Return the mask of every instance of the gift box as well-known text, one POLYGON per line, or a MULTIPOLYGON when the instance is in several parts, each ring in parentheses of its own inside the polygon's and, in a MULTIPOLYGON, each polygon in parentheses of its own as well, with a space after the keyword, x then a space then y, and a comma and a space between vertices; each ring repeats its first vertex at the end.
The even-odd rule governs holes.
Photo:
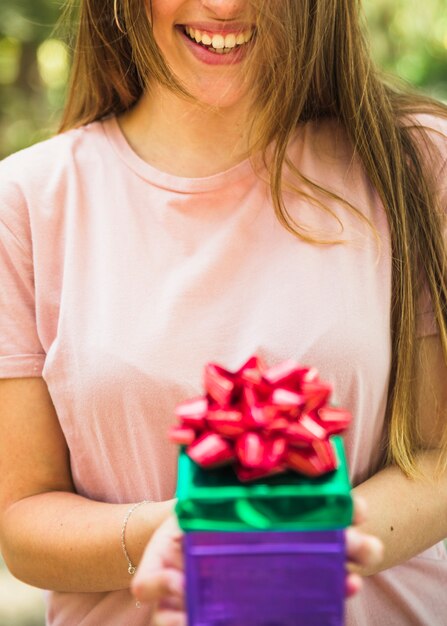
POLYGON ((232 466, 224 466, 210 471, 199 467, 182 449, 179 456, 176 512, 180 527, 186 531, 217 531, 282 530, 308 531, 338 529, 350 525, 352 517, 352 501, 342 438, 334 435, 332 442, 335 448, 338 466, 336 470, 313 479, 291 471, 246 483, 240 482, 232 466))
POLYGON ((349 422, 349 414, 328 404, 331 387, 319 380, 316 370, 287 362, 269 370, 253 356, 241 369, 233 373, 210 363, 205 370, 206 395, 182 403, 176 412, 182 423, 173 430, 172 439, 182 445, 179 460, 176 510, 180 527, 184 530, 187 610, 189 626, 343 626, 345 584, 345 546, 344 529, 352 521, 352 501, 341 433, 349 422))
POLYGON ((352 522, 352 501, 341 437, 333 437, 339 465, 336 470, 320 478, 311 478, 289 472, 241 485, 232 466, 222 467, 211 471, 200 468, 182 450, 179 459, 179 477, 176 509, 180 527, 185 531, 184 545, 188 626, 343 626, 346 553, 343 528, 352 522))
POLYGON ((189 626, 339 626, 343 623, 343 599, 345 591, 345 561, 344 532, 340 530, 312 532, 192 532, 185 535, 186 590, 188 621, 189 626))

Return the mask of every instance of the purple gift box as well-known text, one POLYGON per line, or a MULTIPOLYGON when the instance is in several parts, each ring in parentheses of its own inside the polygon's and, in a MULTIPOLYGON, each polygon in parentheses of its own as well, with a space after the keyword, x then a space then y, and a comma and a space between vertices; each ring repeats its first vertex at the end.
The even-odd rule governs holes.
POLYGON ((186 587, 188 621, 189 626, 342 626, 344 618, 345 576, 345 537, 343 529, 326 531, 286 532, 277 531, 259 532, 190 532, 185 534, 186 587))

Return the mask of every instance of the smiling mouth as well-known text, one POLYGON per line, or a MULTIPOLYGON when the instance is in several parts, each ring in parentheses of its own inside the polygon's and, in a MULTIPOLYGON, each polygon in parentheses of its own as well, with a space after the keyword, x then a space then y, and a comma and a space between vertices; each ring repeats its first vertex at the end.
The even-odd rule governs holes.
POLYGON ((186 26, 180 27, 184 33, 191 41, 216 54, 228 54, 237 50, 248 44, 253 38, 255 29, 251 28, 237 33, 221 34, 212 34, 186 26))

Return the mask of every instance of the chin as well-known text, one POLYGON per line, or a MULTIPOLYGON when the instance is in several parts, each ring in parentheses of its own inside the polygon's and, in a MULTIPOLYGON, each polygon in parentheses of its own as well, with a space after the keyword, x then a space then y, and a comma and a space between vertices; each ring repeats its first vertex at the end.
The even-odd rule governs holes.
POLYGON ((224 87, 217 85, 213 85, 213 87, 205 88, 201 87, 200 89, 191 85, 186 87, 189 91, 197 100, 202 106, 220 109, 227 109, 237 107, 244 107, 247 99, 247 95, 246 91, 241 89, 237 90, 228 86, 224 87))

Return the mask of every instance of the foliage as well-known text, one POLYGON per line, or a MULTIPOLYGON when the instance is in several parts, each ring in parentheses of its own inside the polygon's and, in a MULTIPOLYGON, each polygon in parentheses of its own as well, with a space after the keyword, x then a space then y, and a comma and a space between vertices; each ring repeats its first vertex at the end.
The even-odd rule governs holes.
MULTIPOLYGON (((70 48, 60 29, 54 29, 65 4, 64 0, 1 0, 0 9, 0 157, 50 136, 55 130, 63 104, 65 88, 70 62, 70 48)), ((364 4, 368 27, 371 32, 372 51, 379 64, 385 71, 395 73, 415 85, 438 97, 447 99, 447 13, 444 0, 424 0, 424 4, 417 0, 364 0, 364 4)))
POLYGON ((386 71, 397 75, 416 86, 421 88, 430 95, 447 101, 447 9, 446 0, 426 0, 422 3, 418 0, 364 0, 365 10, 367 16, 373 52, 378 64, 386 71))

